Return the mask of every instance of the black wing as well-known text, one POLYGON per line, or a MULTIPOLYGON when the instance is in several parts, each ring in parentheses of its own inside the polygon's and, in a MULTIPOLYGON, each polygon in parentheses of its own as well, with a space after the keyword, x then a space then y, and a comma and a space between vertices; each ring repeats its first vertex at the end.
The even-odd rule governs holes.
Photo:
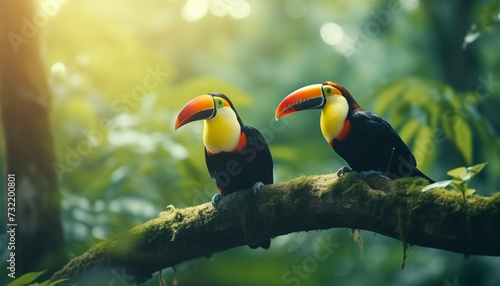
POLYGON ((367 138, 375 145, 386 146, 390 148, 394 148, 394 152, 393 157, 396 158, 399 156, 406 159, 412 166, 416 167, 416 160, 409 148, 392 127, 389 123, 379 116, 371 112, 362 110, 353 112, 350 119, 352 125, 365 131, 367 138))
MULTIPOLYGON (((252 149, 255 151, 253 160, 255 160, 255 162, 251 164, 256 168, 260 168, 262 170, 254 170, 259 172, 259 176, 261 176, 261 181, 265 184, 273 184, 273 163, 272 156, 270 152, 269 148, 264 138, 260 132, 256 129, 250 126, 243 126, 242 132, 246 135, 248 143, 247 149, 251 150, 252 149)), ((246 151, 251 153, 254 151, 246 151)))
POLYGON ((377 115, 373 113, 365 111, 355 111, 350 118, 353 128, 362 129, 364 134, 361 139, 367 141, 375 150, 371 149, 370 152, 375 153, 373 156, 379 163, 373 163, 386 172, 387 176, 394 179, 402 177, 417 176, 425 178, 431 183, 435 182, 416 168, 417 164, 415 158, 408 147, 388 122, 377 115))
POLYGON ((210 159, 211 155, 209 155, 207 150, 205 146, 204 148, 205 158, 207 168, 209 172, 211 178, 214 178, 215 176, 216 168, 211 158, 210 159))

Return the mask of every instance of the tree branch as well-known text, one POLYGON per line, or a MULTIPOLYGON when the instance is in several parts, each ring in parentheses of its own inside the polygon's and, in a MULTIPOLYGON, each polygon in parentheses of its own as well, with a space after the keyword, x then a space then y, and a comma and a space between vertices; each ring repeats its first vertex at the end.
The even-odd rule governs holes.
POLYGON ((249 189, 229 195, 222 199, 217 211, 209 203, 181 209, 170 206, 156 218, 115 238, 109 239, 93 247, 83 255, 74 259, 53 276, 52 280, 68 278, 67 285, 86 279, 111 279, 118 274, 138 282, 148 279, 152 273, 188 260, 205 256, 221 251, 293 232, 337 228, 348 228, 368 230, 390 237, 401 240, 405 246, 409 244, 435 248, 472 255, 500 256, 500 192, 490 197, 473 196, 465 202, 460 194, 445 190, 435 190, 424 193, 420 191, 428 182, 419 178, 405 178, 392 181, 377 176, 366 178, 354 172, 340 179, 333 175, 328 175, 301 177, 290 181, 262 187, 255 197, 249 189))

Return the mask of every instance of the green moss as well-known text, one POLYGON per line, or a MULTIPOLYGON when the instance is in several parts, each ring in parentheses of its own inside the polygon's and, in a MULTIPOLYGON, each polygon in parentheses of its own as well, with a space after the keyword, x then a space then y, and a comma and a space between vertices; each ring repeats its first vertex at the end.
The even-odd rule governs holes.
POLYGON ((286 190, 284 190, 284 195, 281 202, 284 206, 283 211, 287 213, 290 212, 294 212, 298 209, 301 209, 304 203, 306 203, 310 195, 309 190, 314 184, 316 176, 301 176, 286 183, 286 190))
POLYGON ((401 269, 404 269, 407 256, 408 243, 407 245, 407 243, 403 243, 403 256, 401 264, 401 269))
POLYGON ((336 184, 332 185, 332 192, 336 192, 336 193, 340 192, 344 195, 348 194, 356 197, 359 195, 364 195, 369 188, 370 188, 364 179, 363 176, 358 173, 353 172, 345 175, 338 180, 336 184))
POLYGON ((359 229, 351 229, 351 233, 350 234, 353 238, 353 240, 357 243, 359 248, 360 248, 360 258, 363 258, 363 252, 364 242, 361 236, 361 230, 359 229))
POLYGON ((357 202, 356 206, 358 207, 360 202, 367 202, 368 191, 371 189, 370 187, 361 175, 355 172, 347 174, 330 184, 328 188, 330 192, 334 199, 341 196, 342 197, 347 196, 354 201, 357 202))
MULTIPOLYGON (((170 248, 172 242, 178 243, 182 243, 182 239, 176 239, 180 233, 185 233, 186 230, 198 230, 197 225, 205 223, 202 212, 208 208, 204 205, 182 209, 178 209, 169 204, 166 211, 160 213, 158 217, 149 221, 130 230, 127 235, 122 235, 116 239, 117 242, 112 252, 121 256, 127 255, 141 248, 157 247, 165 253, 170 248)), ((191 232, 190 235, 198 235, 195 233, 191 232)))
POLYGON ((423 193, 420 190, 428 184, 426 180, 419 178, 402 178, 394 181, 394 188, 385 199, 384 208, 397 210, 399 237, 403 244, 403 268, 406 257, 406 250, 413 237, 418 234, 415 227, 415 218, 420 217, 428 212, 438 213, 437 221, 437 225, 454 225, 461 236, 464 243, 467 243, 467 239, 474 236, 474 231, 479 231, 478 226, 483 235, 493 236, 492 228, 482 225, 482 222, 488 220, 485 216, 483 220, 477 218, 481 215, 486 214, 492 215, 491 211, 492 205, 500 206, 500 195, 495 195, 489 198, 477 196, 473 196, 469 198, 464 202, 461 194, 444 189, 436 189, 423 193), (407 204, 401 204, 403 196, 407 204))
POLYGON ((500 220, 500 193, 497 193, 487 198, 475 195, 468 198, 465 205, 466 211, 466 220, 464 224, 467 228, 463 231, 466 232, 468 237, 476 236, 480 233, 479 235, 494 238, 496 229, 495 222, 496 221, 500 220), (482 223, 478 223, 479 220, 482 223))
POLYGON ((371 189, 376 190, 378 190, 385 193, 389 193, 394 191, 394 181, 390 179, 384 177, 378 176, 370 176, 365 179, 371 189))
MULTIPOLYGON (((420 178, 404 178, 396 180, 392 180, 378 176, 372 176, 365 178, 360 174, 353 172, 331 183, 329 187, 333 196, 348 196, 357 203, 356 207, 362 207, 379 210, 376 220, 382 221, 387 212, 395 213, 397 218, 397 231, 400 239, 403 245, 403 258, 402 267, 406 258, 406 251, 408 247, 408 243, 413 235, 412 218, 420 209, 424 205, 435 199, 426 195, 426 193, 421 193, 421 189, 429 183, 425 180, 420 178), (406 201, 407 204, 401 203, 406 201)), ((358 231, 352 231, 353 239, 357 242, 362 252, 363 242, 358 231)), ((441 200, 448 200, 448 198, 444 198, 441 200)))

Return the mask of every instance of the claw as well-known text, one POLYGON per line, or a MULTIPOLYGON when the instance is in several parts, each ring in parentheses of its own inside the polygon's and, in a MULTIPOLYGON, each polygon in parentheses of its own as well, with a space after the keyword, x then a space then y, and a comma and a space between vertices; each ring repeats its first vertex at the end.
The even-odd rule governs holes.
POLYGON ((223 197, 223 195, 221 194, 216 194, 212 197, 211 202, 215 209, 216 208, 217 208, 220 201, 223 197))
POLYGON ((265 185, 263 183, 259 181, 260 182, 256 182, 253 186, 252 189, 254 193, 254 195, 256 195, 258 190, 261 189, 259 188, 265 185))
POLYGON ((364 171, 360 172, 361 175, 366 178, 368 176, 375 175, 379 175, 379 176, 383 175, 383 173, 379 171, 371 170, 367 171, 364 171))
POLYGON ((341 167, 337 172, 337 176, 339 177, 342 177, 343 176, 349 172, 353 171, 352 170, 352 169, 346 166, 341 167))

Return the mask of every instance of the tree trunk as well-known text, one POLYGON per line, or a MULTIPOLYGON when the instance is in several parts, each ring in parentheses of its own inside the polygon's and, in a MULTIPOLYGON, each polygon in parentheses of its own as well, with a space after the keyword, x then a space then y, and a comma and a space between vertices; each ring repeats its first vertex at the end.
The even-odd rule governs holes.
POLYGON ((51 101, 51 97, 40 55, 39 38, 44 19, 48 21, 48 15, 42 11, 37 12, 31 0, 27 1, 1 0, 0 5, 0 27, 1 31, 0 52, 0 96, 3 130, 5 143, 6 173, 15 174, 15 221, 8 221, 15 228, 15 260, 16 278, 27 271, 42 270, 54 262, 54 256, 63 244, 63 235, 60 214, 60 196, 58 180, 51 166, 55 160, 54 149, 49 117, 51 101))

